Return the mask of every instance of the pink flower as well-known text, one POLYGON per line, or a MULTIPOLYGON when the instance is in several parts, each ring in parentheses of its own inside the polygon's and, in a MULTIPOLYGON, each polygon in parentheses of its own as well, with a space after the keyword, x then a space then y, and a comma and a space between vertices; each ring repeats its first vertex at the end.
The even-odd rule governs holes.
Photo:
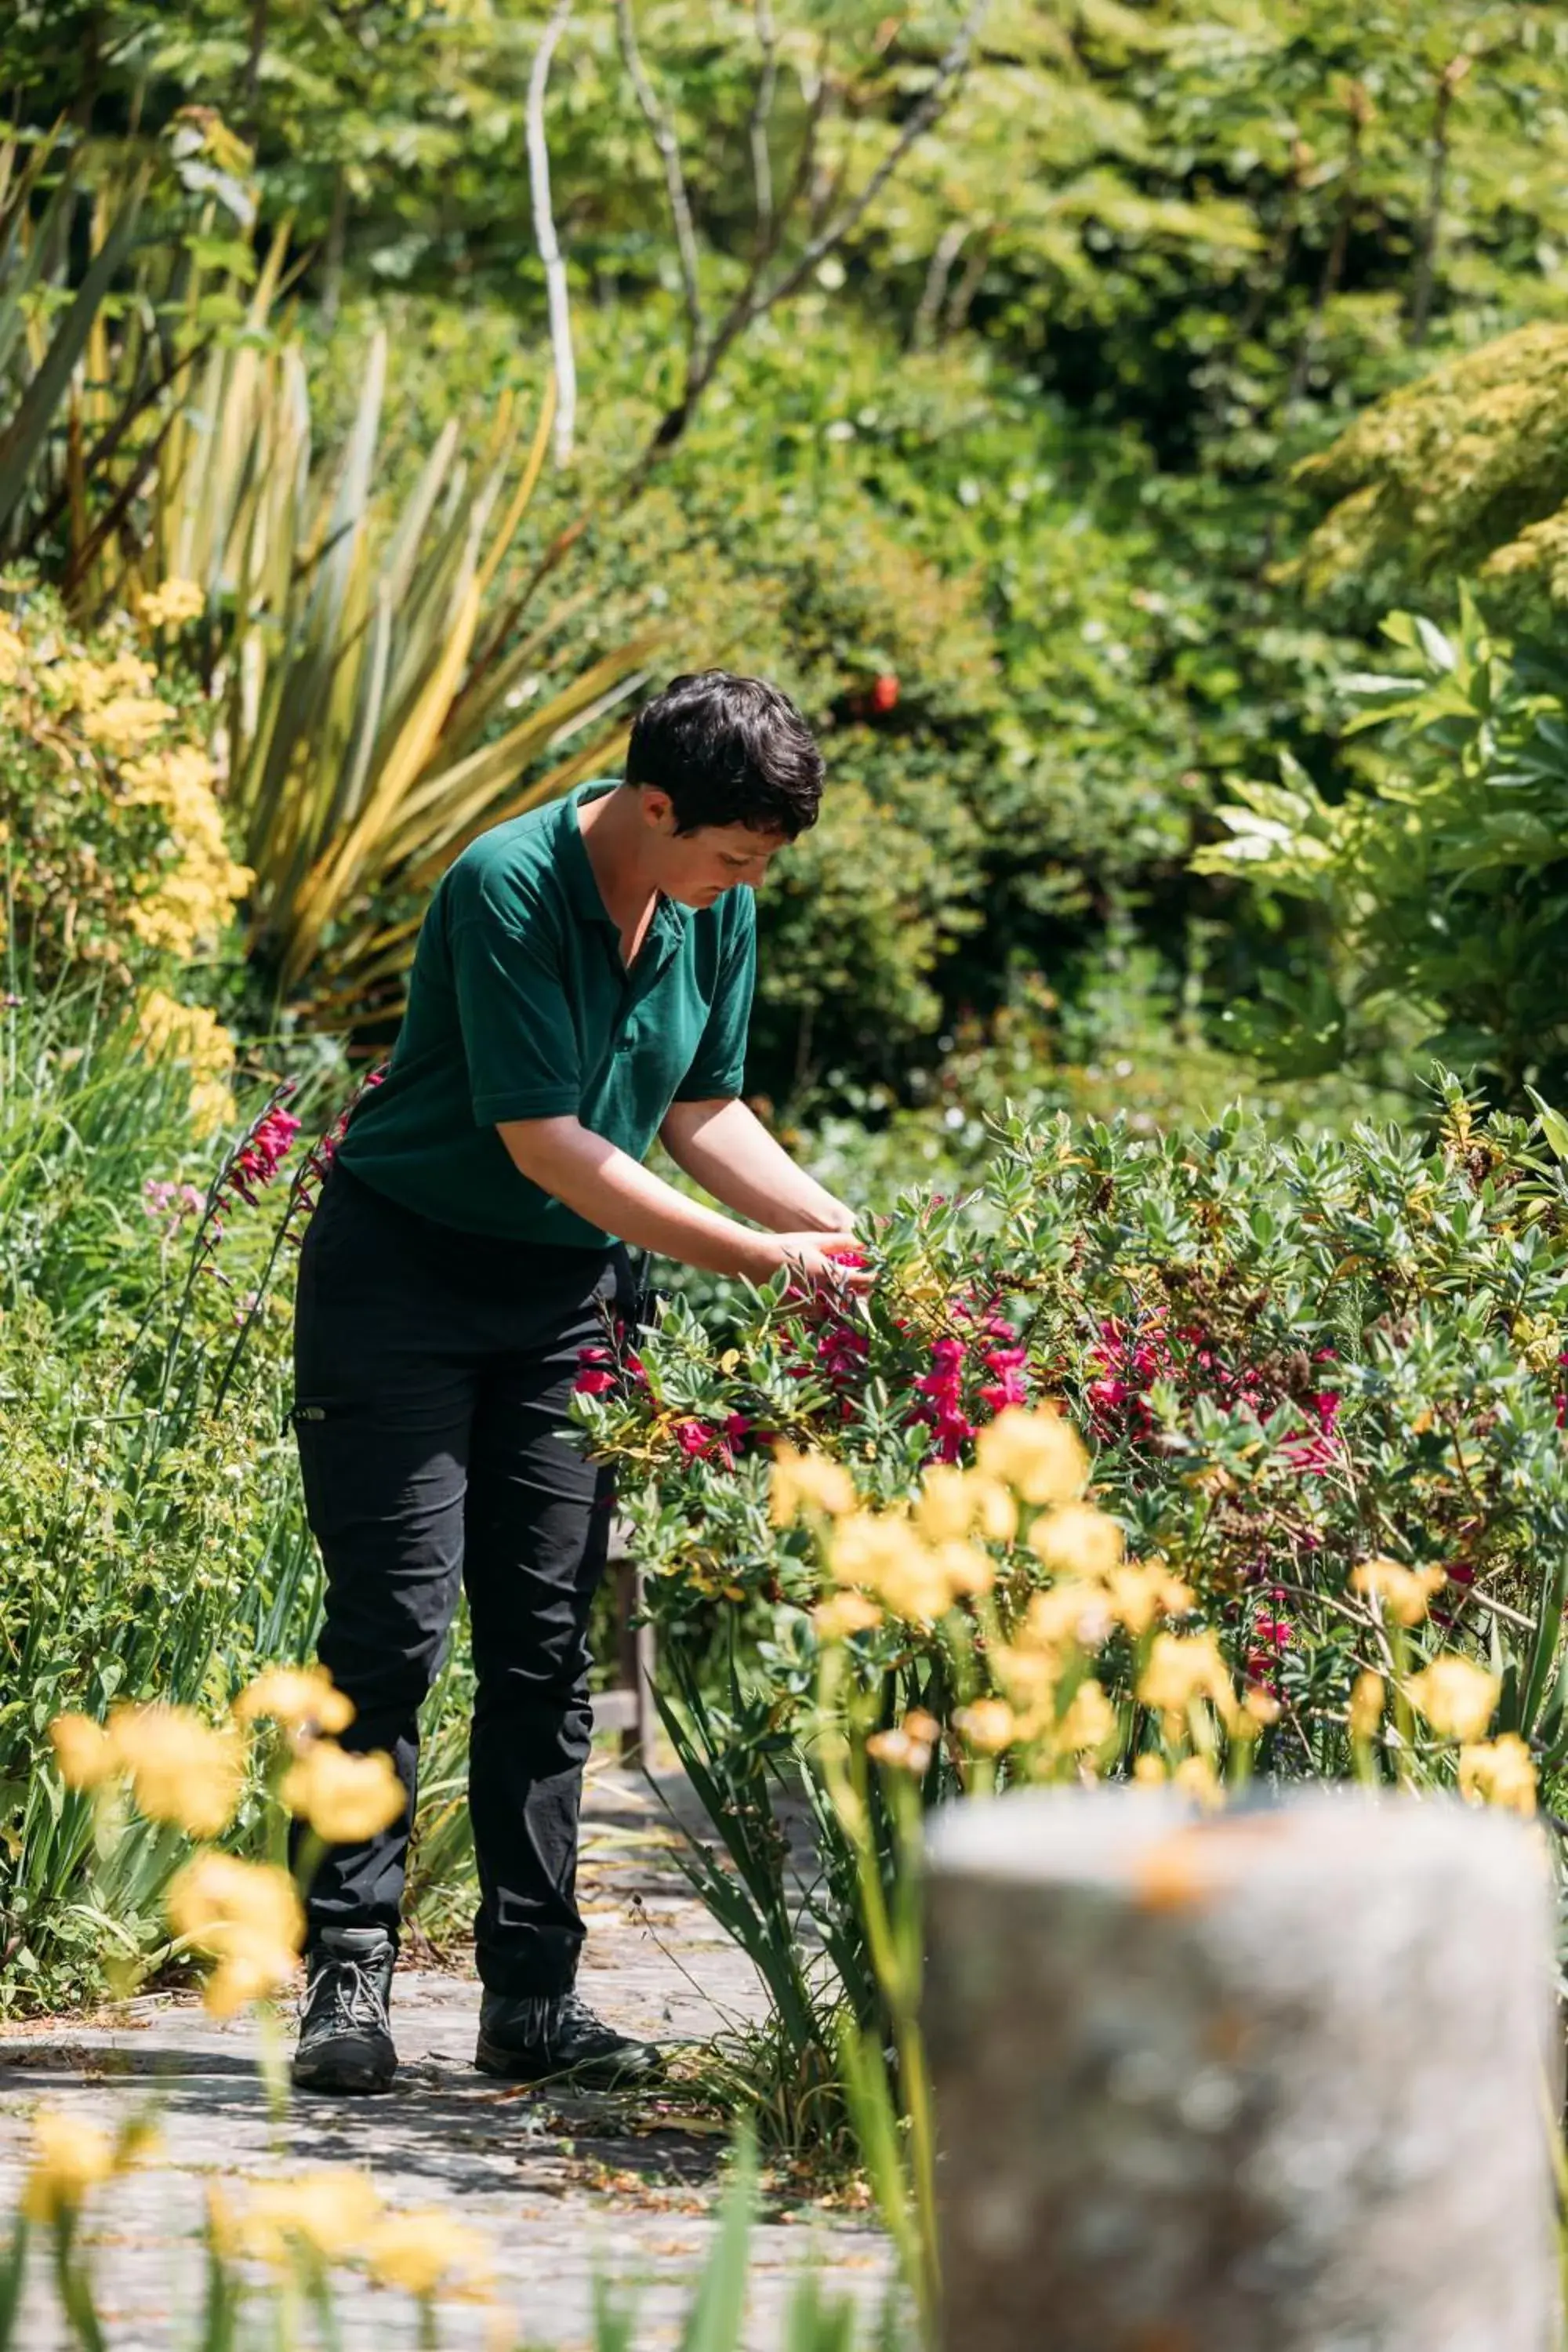
POLYGON ((996 1376, 993 1382, 980 1387, 979 1397, 994 1416, 1009 1406, 1025 1406, 1029 1401, 1026 1350, 1019 1346, 993 1348, 983 1354, 983 1363, 996 1376))
POLYGON ((682 1453, 689 1458, 703 1456, 716 1441, 718 1433, 707 1424, 696 1419, 688 1419, 675 1424, 674 1434, 682 1453))

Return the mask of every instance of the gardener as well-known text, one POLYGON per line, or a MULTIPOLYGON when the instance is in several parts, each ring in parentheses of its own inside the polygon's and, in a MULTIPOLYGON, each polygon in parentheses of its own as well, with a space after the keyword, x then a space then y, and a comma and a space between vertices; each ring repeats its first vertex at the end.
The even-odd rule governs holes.
POLYGON ((627 1243, 719 1274, 864 1285, 831 1255, 850 1242, 851 1213, 797 1168, 740 1099, 754 964, 754 889, 777 851, 816 820, 823 761, 800 712, 760 680, 711 672, 676 678, 637 719, 622 783, 592 783, 481 835, 444 876, 423 921, 403 1026, 384 1083, 356 1108, 303 1243, 297 1298, 295 1412, 307 1507, 327 1573, 321 1659, 357 1709, 345 1746, 389 1751, 408 1795, 404 1815, 380 1835, 329 1851, 308 1894, 308 1984, 294 2072, 298 2083, 338 2092, 384 2090, 397 2064, 387 2014, 416 1781, 418 1717, 463 1585, 468 1594, 477 1685, 468 1785, 481 1896, 475 1934, 482 1994, 477 2064, 517 2080, 632 2081, 658 2071, 658 2051, 602 2023, 573 1991, 584 1928, 574 1898, 582 1775, 590 1743, 587 1613, 606 1556, 611 1485, 567 1434, 582 1349, 604 1341, 608 1318, 637 1319, 627 1243), (748 1224, 691 1201, 640 1164, 657 1135, 685 1172, 748 1224))

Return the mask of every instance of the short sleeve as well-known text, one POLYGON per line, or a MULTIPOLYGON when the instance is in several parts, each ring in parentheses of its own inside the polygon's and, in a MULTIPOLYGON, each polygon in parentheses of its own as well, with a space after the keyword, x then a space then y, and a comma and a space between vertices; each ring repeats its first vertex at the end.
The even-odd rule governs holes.
POLYGON ((542 916, 536 926, 500 913, 480 896, 464 908, 451 932, 451 961, 474 1118, 481 1126, 512 1120, 578 1115, 582 1100, 582 1076, 576 1033, 564 986, 560 951, 548 919, 542 916))
POLYGON ((743 1089, 746 1049, 755 977, 755 899, 751 888, 742 886, 730 895, 736 903, 733 922, 721 957, 714 998, 693 1058, 674 1097, 677 1101, 698 1101, 740 1096, 743 1089))

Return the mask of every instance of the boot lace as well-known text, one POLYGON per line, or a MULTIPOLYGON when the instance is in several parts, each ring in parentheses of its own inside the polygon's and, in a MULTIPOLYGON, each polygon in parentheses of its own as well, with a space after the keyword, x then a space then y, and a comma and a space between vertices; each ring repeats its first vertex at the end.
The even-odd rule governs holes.
POLYGON ((322 1962, 308 1986, 303 2011, 303 2025, 308 2029, 390 2032, 389 2015, 375 1969, 351 1956, 334 1957, 322 1962))

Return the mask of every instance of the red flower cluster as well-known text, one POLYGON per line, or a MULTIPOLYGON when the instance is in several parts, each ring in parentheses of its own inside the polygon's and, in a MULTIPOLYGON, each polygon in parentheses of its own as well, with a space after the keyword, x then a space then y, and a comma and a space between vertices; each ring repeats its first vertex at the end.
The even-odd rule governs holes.
MULTIPOLYGON (((1173 1372, 1173 1360, 1163 1317, 1156 1314, 1135 1327, 1117 1317, 1100 1321, 1097 1344, 1089 1351, 1086 1395, 1094 1429, 1102 1435, 1127 1433, 1142 1438, 1152 1434, 1154 1422, 1146 1393, 1155 1381, 1173 1372)), ((1197 1360, 1206 1370, 1214 1360, 1201 1357, 1197 1360)))
POLYGON ((275 1104, 255 1125, 229 1167, 226 1185, 238 1198, 254 1207, 257 1190, 271 1182, 300 1131, 300 1119, 275 1104))
POLYGON ((938 1458, 950 1463, 958 1459, 964 1444, 973 1436, 978 1424, 965 1397, 976 1368, 992 1375, 974 1389, 973 1403, 992 1418, 1009 1406, 1029 1403, 1026 1350, 1016 1343, 1016 1328, 992 1306, 979 1310, 961 1297, 949 1302, 954 1318, 973 1326, 970 1338, 945 1337, 933 1342, 930 1370, 912 1383, 921 1401, 910 1417, 931 1426, 938 1458))

